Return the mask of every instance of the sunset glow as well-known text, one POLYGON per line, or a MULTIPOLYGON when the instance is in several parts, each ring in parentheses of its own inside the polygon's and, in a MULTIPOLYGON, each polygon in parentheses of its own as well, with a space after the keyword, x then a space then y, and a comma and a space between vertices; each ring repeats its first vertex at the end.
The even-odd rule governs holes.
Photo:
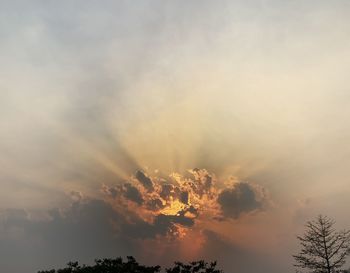
POLYGON ((1 54, 0 81, 0 273, 28 273, 47 268, 61 268, 70 260, 88 264, 97 258, 135 256, 140 263, 160 265, 164 268, 175 261, 216 260, 225 273, 294 273, 293 255, 299 247, 295 236, 303 233, 304 223, 321 213, 337 220, 336 230, 350 227, 349 209, 350 125, 350 1, 280 1, 272 0, 174 1, 156 0, 132 1, 110 0, 40 1, 0 0, 0 50, 1 54))

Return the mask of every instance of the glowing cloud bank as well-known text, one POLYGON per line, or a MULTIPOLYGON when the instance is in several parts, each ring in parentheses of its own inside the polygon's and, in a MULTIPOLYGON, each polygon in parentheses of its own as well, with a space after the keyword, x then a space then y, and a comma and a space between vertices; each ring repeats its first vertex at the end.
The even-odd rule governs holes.
POLYGON ((189 176, 183 176, 177 173, 170 174, 168 178, 156 177, 150 177, 146 173, 139 171, 127 181, 120 185, 109 187, 103 184, 103 192, 107 194, 108 200, 117 212, 126 217, 126 222, 137 229, 136 223, 141 223, 148 226, 148 233, 144 230, 139 233, 146 237, 152 237, 159 235, 169 238, 184 238, 189 231, 198 230, 202 230, 206 223, 226 221, 239 218, 242 214, 253 213, 263 209, 268 203, 267 193, 264 189, 254 184, 244 182, 240 182, 233 178, 229 181, 225 183, 218 181, 215 176, 204 169, 198 169, 188 170, 189 176))

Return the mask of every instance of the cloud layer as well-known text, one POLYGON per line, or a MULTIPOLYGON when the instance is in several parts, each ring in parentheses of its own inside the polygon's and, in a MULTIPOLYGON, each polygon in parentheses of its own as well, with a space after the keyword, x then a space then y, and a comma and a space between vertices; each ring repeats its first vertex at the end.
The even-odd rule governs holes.
MULTIPOLYGON (((66 208, 38 212, 21 210, 6 210, 1 213, 0 252, 6 254, 1 262, 0 267, 16 272, 23 270, 36 270, 46 266, 54 266, 67 261, 73 257, 87 262, 95 256, 132 255, 143 258, 152 257, 153 262, 168 262, 172 259, 189 259, 181 250, 181 244, 192 244, 192 235, 200 241, 197 250, 191 254, 193 258, 203 257, 203 252, 208 246, 208 234, 216 233, 219 237, 223 235, 206 227, 207 223, 218 225, 236 219, 242 215, 262 209, 266 196, 261 196, 250 183, 236 182, 231 188, 218 188, 219 184, 214 175, 203 169, 189 170, 189 175, 186 177, 173 173, 166 179, 155 176, 151 177, 142 171, 138 171, 125 182, 117 186, 109 186, 103 185, 102 190, 105 195, 105 199, 96 199, 84 196, 78 192, 70 193, 71 205, 66 208), (17 266, 7 264, 6 260, 17 252, 20 258, 22 253, 27 253, 27 260, 17 266), (225 196, 231 194, 232 198, 225 196), (166 252, 162 253, 165 247, 166 252)), ((211 252, 209 248, 205 251, 211 252)))
POLYGON ((187 177, 173 172, 168 178, 150 177, 142 171, 138 170, 133 178, 115 187, 109 187, 104 184, 103 191, 112 198, 112 204, 123 214, 135 214, 140 218, 154 226, 158 229, 167 232, 161 232, 161 235, 176 235, 185 236, 187 228, 192 228, 196 226, 196 222, 206 222, 222 220, 236 219, 243 214, 249 213, 263 209, 268 202, 267 197, 263 190, 259 190, 258 186, 244 182, 237 182, 228 187, 223 187, 224 183, 219 181, 205 169, 194 169, 189 171, 187 177))

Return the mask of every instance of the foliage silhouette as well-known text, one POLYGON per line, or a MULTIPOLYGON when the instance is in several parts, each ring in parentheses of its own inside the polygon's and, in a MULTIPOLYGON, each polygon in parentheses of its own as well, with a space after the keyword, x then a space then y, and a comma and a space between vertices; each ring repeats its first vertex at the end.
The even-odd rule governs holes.
MULTIPOLYGON (((161 267, 157 265, 158 266, 147 266, 141 265, 136 261, 134 257, 128 256, 126 261, 124 262, 122 258, 95 260, 95 264, 91 266, 85 265, 81 265, 77 262, 69 262, 66 268, 59 269, 55 270, 55 269, 44 271, 38 271, 38 273, 156 273, 161 271, 161 267)), ((216 262, 208 263, 202 260, 200 261, 196 261, 186 264, 179 262, 175 262, 173 267, 165 269, 165 273, 224 273, 220 270, 216 269, 216 262)))
POLYGON ((222 271, 217 269, 216 268, 217 263, 215 262, 208 263, 202 260, 200 261, 195 261, 188 264, 184 264, 180 262, 175 262, 175 266, 172 268, 168 268, 166 269, 166 273, 222 273, 222 271))
POLYGON ((148 266, 141 265, 136 261, 134 257, 128 255, 126 263, 125 261, 124 263, 122 258, 110 259, 95 260, 95 265, 91 266, 84 265, 80 266, 78 262, 69 262, 66 268, 55 270, 54 269, 46 271, 40 271, 37 273, 153 273, 160 272, 160 266, 152 266, 148 267, 148 266))
POLYGON ((307 222, 306 227, 306 231, 303 236, 299 236, 297 237, 300 242, 302 248, 299 254, 293 256, 296 262, 295 267, 306 269, 314 273, 326 273, 343 272, 339 269, 344 265, 346 256, 350 254, 350 231, 346 231, 344 230, 337 232, 334 228, 335 221, 325 216, 320 215, 316 220, 307 222))

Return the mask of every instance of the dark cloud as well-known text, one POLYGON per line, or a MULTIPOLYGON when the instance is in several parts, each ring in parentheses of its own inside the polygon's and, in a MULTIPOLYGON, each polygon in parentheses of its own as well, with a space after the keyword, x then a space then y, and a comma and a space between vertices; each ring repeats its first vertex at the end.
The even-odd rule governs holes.
POLYGON ((161 191, 159 192, 159 196, 165 200, 176 199, 178 198, 181 199, 181 191, 179 187, 175 185, 171 184, 162 184, 161 187, 161 191))
POLYGON ((151 179, 145 175, 142 171, 138 170, 135 175, 136 179, 150 192, 154 190, 153 183, 151 179))
POLYGON ((173 192, 175 187, 173 185, 169 184, 164 184, 162 185, 161 186, 160 198, 161 197, 164 199, 168 199, 171 195, 173 192))
POLYGON ((189 200, 189 193, 186 191, 182 191, 180 194, 180 201, 185 204, 188 204, 189 200))
POLYGON ((118 200, 123 197, 126 199, 136 203, 141 206, 144 202, 144 200, 141 193, 138 188, 137 188, 133 185, 132 184, 127 182, 127 183, 113 187, 109 187, 105 185, 103 186, 102 191, 106 194, 114 199, 118 200))
POLYGON ((168 215, 160 214, 155 217, 153 223, 146 222, 139 218, 135 218, 132 224, 125 222, 123 223, 121 231, 122 234, 131 240, 138 239, 153 239, 159 236, 164 236, 168 235, 172 238, 172 235, 176 235, 178 229, 176 225, 177 224, 187 227, 190 227, 194 225, 194 220, 186 217, 184 215, 168 215))
POLYGON ((167 227, 169 231, 169 228, 175 227, 172 225, 176 224, 179 224, 185 226, 190 227, 194 225, 194 220, 186 217, 182 214, 183 215, 167 215, 161 214, 157 216, 154 223, 156 228, 157 227, 161 229, 160 230, 165 229, 163 228, 167 227))
POLYGON ((115 198, 120 195, 120 194, 122 191, 122 187, 109 187, 105 186, 104 191, 113 198, 115 198))
POLYGON ((92 200, 84 202, 76 202, 68 209, 63 211, 58 209, 54 209, 47 212, 45 218, 38 220, 33 219, 30 212, 22 210, 8 210, 3 212, 0 223, 0 254, 2 258, 0 262, 1 271, 17 273, 28 272, 35 272, 46 267, 61 266, 71 259, 75 258, 87 262, 97 257, 110 256, 113 252, 117 253, 122 252, 122 253, 131 251, 131 245, 118 235, 113 224, 121 221, 121 216, 112 209, 112 207, 102 200, 92 200), (21 261, 19 264, 15 260, 21 261))
POLYGON ((156 211, 161 209, 164 208, 163 202, 159 198, 155 198, 150 200, 147 202, 147 208, 151 210, 156 211))
MULTIPOLYGON (((3 258, 0 262, 0 268, 6 272, 19 273, 54 267, 61 267, 68 261, 72 259, 87 263, 98 257, 110 257, 124 255, 133 255, 137 257, 148 257, 155 249, 144 249, 148 244, 169 247, 172 254, 179 250, 181 239, 188 233, 206 234, 205 222, 209 219, 213 219, 217 216, 224 220, 230 218, 237 218, 242 214, 261 208, 261 199, 255 186, 247 183, 237 183, 233 188, 221 190, 217 187, 215 176, 210 175, 207 171, 198 169, 192 172, 193 178, 175 175, 172 184, 159 179, 152 180, 143 171, 138 171, 135 176, 119 185, 111 187, 104 185, 102 189, 105 194, 105 200, 84 197, 81 192, 73 191, 69 193, 71 205, 64 209, 54 209, 41 213, 39 218, 32 211, 18 210, 7 210, 0 214, 0 254, 3 258), (14 257, 23 260, 20 264, 14 263, 14 257)), ((208 240, 202 247, 205 249, 212 246, 214 235, 206 235, 208 240)), ((172 258, 168 252, 161 254, 168 259, 172 258)))
POLYGON ((194 220, 186 217, 184 211, 177 215, 157 215, 152 222, 147 222, 131 211, 125 215, 115 210, 112 205, 102 200, 93 199, 73 201, 69 209, 53 209, 44 213, 45 217, 38 220, 33 219, 30 212, 19 209, 15 209, 3 211, 0 216, 0 254, 2 258, 0 262, 0 268, 12 273, 33 272, 40 269, 62 266, 71 259, 77 259, 83 262, 89 262, 98 257, 112 257, 116 255, 132 255, 139 256, 143 254, 139 244, 139 240, 150 239, 155 239, 159 236, 167 236, 177 231, 176 225, 190 227, 194 225, 194 220), (14 258, 21 260, 19 264, 12 262, 14 258))
POLYGON ((253 187, 247 183, 242 182, 235 184, 233 188, 224 190, 219 194, 218 198, 218 202, 221 206, 224 216, 228 217, 237 218, 243 213, 247 213, 255 210, 261 208, 262 204, 261 202, 257 200, 257 196, 255 191, 253 187))
POLYGON ((128 199, 135 202, 136 203, 140 205, 142 205, 144 201, 141 194, 138 189, 129 183, 125 183, 127 184, 124 184, 125 192, 124 191, 124 196, 128 199))
MULTIPOLYGON (((188 212, 183 222, 184 223, 197 219, 201 211, 210 211, 212 219, 223 221, 230 218, 239 218, 241 214, 251 212, 261 208, 266 202, 266 192, 257 185, 243 182, 236 183, 233 187, 224 189, 218 188, 216 176, 210 173, 206 170, 196 168, 189 171, 192 177, 185 177, 178 174, 173 174, 172 184, 156 178, 153 181, 147 174, 142 171, 137 171, 135 175, 136 179, 131 178, 121 186, 112 187, 110 188, 106 187, 105 191, 117 202, 126 206, 128 200, 136 202, 143 210, 135 213, 145 213, 145 211, 151 215, 155 216, 163 214, 170 216, 179 216, 184 212, 188 212)), ((180 223, 176 217, 166 217, 171 222, 180 223)))

